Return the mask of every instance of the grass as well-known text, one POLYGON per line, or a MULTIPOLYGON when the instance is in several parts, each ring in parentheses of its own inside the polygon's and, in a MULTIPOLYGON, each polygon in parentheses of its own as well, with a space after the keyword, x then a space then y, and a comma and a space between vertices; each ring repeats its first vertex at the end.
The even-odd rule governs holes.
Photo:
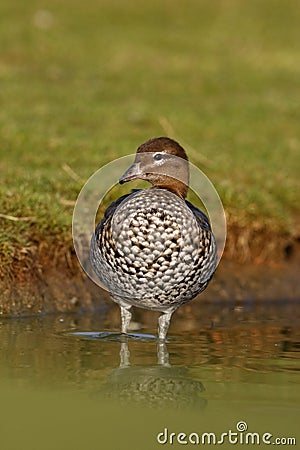
POLYGON ((72 206, 83 183, 96 169, 113 159, 134 152, 138 145, 151 137, 169 134, 187 144, 190 160, 201 167, 217 187, 228 214, 229 224, 240 224, 242 228, 265 229, 272 239, 273 230, 289 237, 296 236, 295 221, 299 216, 300 92, 300 3, 296 0, 240 0, 216 1, 204 0, 139 2, 135 0, 108 1, 50 0, 45 5, 32 0, 2 0, 0 7, 0 153, 1 188, 0 211, 0 251, 3 261, 12 257, 17 251, 47 240, 69 244, 72 206), (8 219, 6 215, 29 219, 15 221, 8 219))

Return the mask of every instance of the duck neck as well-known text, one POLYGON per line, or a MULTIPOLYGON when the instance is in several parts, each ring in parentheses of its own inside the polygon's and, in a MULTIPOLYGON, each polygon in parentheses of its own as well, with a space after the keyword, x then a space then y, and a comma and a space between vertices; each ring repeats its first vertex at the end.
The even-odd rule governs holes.
POLYGON ((182 182, 174 179, 172 178, 166 177, 166 180, 158 182, 153 184, 153 188, 155 188, 166 189, 175 194, 179 197, 184 200, 186 198, 188 191, 188 186, 182 182))

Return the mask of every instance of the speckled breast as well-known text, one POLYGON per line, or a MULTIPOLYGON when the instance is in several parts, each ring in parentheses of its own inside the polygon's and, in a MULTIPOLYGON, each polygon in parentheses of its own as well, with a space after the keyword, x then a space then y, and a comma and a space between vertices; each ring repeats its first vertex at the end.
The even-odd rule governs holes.
POLYGON ((155 188, 150 188, 127 195, 119 204, 110 208, 96 229, 91 242, 91 262, 94 270, 102 283, 116 301, 149 309, 162 310, 178 306, 182 303, 189 301, 205 288, 215 269, 216 263, 216 244, 205 215, 168 190, 155 188))

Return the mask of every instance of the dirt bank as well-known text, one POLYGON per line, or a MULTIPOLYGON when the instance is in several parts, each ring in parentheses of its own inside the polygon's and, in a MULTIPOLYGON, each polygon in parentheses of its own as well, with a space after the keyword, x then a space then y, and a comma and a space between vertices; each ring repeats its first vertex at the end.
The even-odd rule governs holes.
MULTIPOLYGON (((53 250, 53 246, 44 242, 16 254, 8 266, 2 267, 0 285, 0 315, 25 315, 61 312, 91 311, 100 308, 105 304, 110 304, 109 295, 93 283, 80 268, 72 247, 67 248, 63 245, 53 250)), ((282 248, 282 253, 276 257, 267 259, 260 257, 258 249, 251 261, 246 257, 244 262, 233 257, 239 253, 227 250, 233 246, 228 244, 223 258, 209 287, 200 297, 205 300, 231 302, 239 303, 254 300, 279 300, 300 299, 300 286, 298 278, 300 255, 300 241, 295 241, 290 249, 286 247, 282 248)))

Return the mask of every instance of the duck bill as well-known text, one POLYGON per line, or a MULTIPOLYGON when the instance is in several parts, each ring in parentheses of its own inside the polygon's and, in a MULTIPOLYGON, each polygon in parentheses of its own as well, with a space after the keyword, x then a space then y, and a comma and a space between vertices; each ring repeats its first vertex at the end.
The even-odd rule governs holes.
POLYGON ((142 174, 142 172, 140 168, 140 164, 135 162, 135 163, 132 164, 121 177, 119 180, 119 183, 122 184, 129 181, 140 178, 142 174))

